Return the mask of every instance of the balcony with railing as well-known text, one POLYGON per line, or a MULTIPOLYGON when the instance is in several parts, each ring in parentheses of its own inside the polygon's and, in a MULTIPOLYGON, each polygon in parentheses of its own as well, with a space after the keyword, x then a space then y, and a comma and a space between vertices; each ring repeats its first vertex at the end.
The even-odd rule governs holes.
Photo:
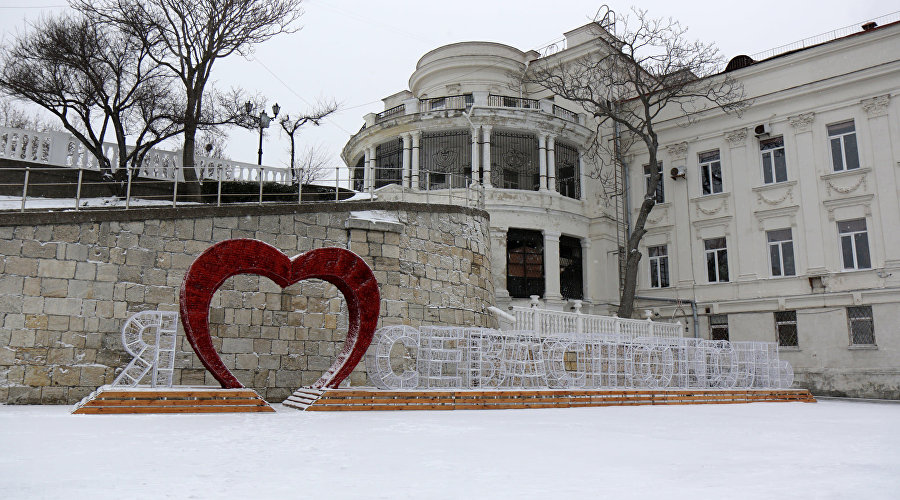
POLYGON ((462 110, 469 109, 474 103, 474 99, 472 94, 459 95, 421 99, 419 102, 420 112, 426 112, 444 110, 462 110))
POLYGON ((520 97, 507 96, 491 94, 488 97, 488 106, 493 107, 513 108, 522 109, 529 109, 540 110, 541 108, 539 100, 520 97))
POLYGON ((405 114, 405 104, 400 104, 400 105, 393 107, 375 115, 375 122, 378 123, 405 114))

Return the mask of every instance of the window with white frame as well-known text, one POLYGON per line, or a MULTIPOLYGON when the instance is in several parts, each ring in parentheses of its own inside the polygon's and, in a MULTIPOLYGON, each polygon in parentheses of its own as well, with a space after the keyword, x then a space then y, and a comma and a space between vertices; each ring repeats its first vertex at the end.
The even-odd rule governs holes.
POLYGON ((795 276, 796 272, 794 254, 792 236, 792 230, 789 228, 766 232, 769 251, 771 275, 774 277, 783 276, 795 276))
POLYGON ((765 184, 769 184, 787 181, 787 171, 783 136, 760 141, 760 148, 763 171, 763 180, 765 184))
POLYGON ((711 340, 720 340, 729 341, 728 316, 723 314, 713 315, 709 316, 710 336, 711 340))
POLYGON ((841 221, 837 222, 841 247, 843 269, 866 269, 871 268, 871 259, 867 234, 866 220, 864 218, 841 221))
MULTIPOLYGON (((658 168, 658 172, 660 172, 660 177, 655 192, 655 199, 656 203, 665 203, 664 186, 664 179, 662 174, 663 166, 663 162, 659 161, 657 162, 658 168)), ((654 191, 650 188, 650 180, 651 170, 650 165, 644 165, 643 168, 645 180, 646 193, 650 193, 654 191)))
POLYGON ((666 245, 648 247, 650 278, 650 288, 665 288, 670 286, 668 257, 666 245))
POLYGON ((853 119, 845 122, 829 125, 827 127, 834 172, 840 171, 856 169, 860 167, 858 150, 855 129, 855 125, 853 119))
POLYGON ((874 321, 871 306, 855 306, 847 308, 848 325, 851 345, 875 345, 874 321))
POLYGON ((708 280, 710 283, 729 282, 726 239, 723 237, 704 240, 705 253, 707 262, 708 280))
POLYGON ((702 194, 706 195, 723 192, 723 177, 719 150, 699 153, 699 159, 702 194))
POLYGON ((774 318, 775 322, 778 345, 782 347, 798 347, 797 312, 793 311, 778 311, 774 312, 774 318))

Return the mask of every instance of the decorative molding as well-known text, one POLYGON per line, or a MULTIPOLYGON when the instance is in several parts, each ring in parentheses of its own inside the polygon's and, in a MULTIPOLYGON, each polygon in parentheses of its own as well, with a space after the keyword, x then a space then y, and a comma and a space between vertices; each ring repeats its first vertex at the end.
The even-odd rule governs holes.
POLYGON ((688 146, 688 142, 682 142, 671 145, 666 146, 667 153, 672 161, 680 160, 684 160, 686 157, 688 146))
POLYGON ((864 191, 867 189, 867 175, 864 174, 860 176, 857 182, 853 185, 844 187, 833 184, 830 179, 826 182, 827 194, 831 197, 832 191, 845 195, 854 192, 862 187, 864 191))
POLYGON ((789 224, 792 228, 797 228, 797 215, 799 211, 799 205, 794 205, 792 206, 782 207, 771 209, 755 211, 754 214, 756 217, 758 225, 758 230, 762 232, 766 230, 765 220, 772 219, 782 217, 787 217, 789 224))
POLYGON ((874 194, 864 194, 847 198, 832 200, 827 200, 823 202, 825 208, 830 221, 835 221, 834 211, 839 208, 858 206, 863 207, 863 214, 867 216, 871 216, 871 202, 874 197, 874 194))
POLYGON ((793 187, 788 187, 785 192, 780 198, 770 199, 764 196, 762 192, 756 192, 756 195, 759 202, 772 206, 781 205, 785 200, 790 199, 793 203, 793 187))
POLYGON ((888 94, 862 100, 861 103, 864 110, 869 118, 873 118, 887 115, 887 110, 890 99, 890 95, 888 94))
POLYGON ((646 220, 647 224, 655 225, 662 221, 667 219, 668 214, 668 210, 669 204, 656 204, 651 211, 646 220), (649 218, 654 212, 658 212, 658 217, 654 219, 649 218), (660 210, 655 210, 658 206, 660 210))
POLYGON ((735 130, 726 133, 725 136, 728 143, 733 148, 745 145, 745 142, 748 134, 746 128, 743 128, 735 130))
POLYGON ((804 113, 794 116, 788 118, 790 125, 799 132, 803 132, 811 130, 812 124, 814 120, 815 116, 815 112, 807 112, 809 113, 804 113))

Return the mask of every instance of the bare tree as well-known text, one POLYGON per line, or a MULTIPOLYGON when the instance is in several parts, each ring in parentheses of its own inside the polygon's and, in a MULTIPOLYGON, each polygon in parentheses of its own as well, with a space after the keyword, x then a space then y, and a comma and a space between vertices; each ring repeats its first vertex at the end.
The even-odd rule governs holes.
POLYGON ((327 177, 330 172, 334 170, 335 164, 334 157, 330 155, 324 146, 320 145, 316 145, 307 147, 300 151, 292 168, 294 182, 301 186, 314 183, 327 177))
POLYGON ((301 0, 70 0, 79 10, 93 12, 142 40, 154 49, 150 54, 157 64, 166 69, 182 83, 184 92, 180 110, 182 124, 184 131, 183 164, 185 180, 196 180, 194 165, 196 134, 205 125, 209 125, 205 101, 215 98, 208 87, 214 62, 235 53, 246 54, 257 44, 265 41, 278 34, 297 31, 296 22, 302 13, 299 7, 301 0))
POLYGON ((149 57, 149 48, 138 39, 116 31, 95 18, 77 14, 44 18, 3 51, 0 72, 0 88, 15 97, 33 102, 59 119, 65 129, 75 136, 96 159, 102 172, 109 178, 113 177, 112 165, 104 152, 104 143, 109 136, 117 146, 118 156, 116 175, 120 181, 126 177, 129 165, 136 166, 153 146, 179 133, 180 129, 172 119, 173 101, 168 97, 171 78, 163 73, 149 57), (129 137, 133 145, 125 145, 129 137))
MULTIPOLYGON (((300 183, 301 185, 317 179, 319 177, 311 177, 303 174, 303 161, 300 162, 299 169, 296 160, 296 143, 295 134, 301 127, 308 123, 318 126, 323 119, 334 112, 338 109, 338 104, 332 101, 318 103, 316 107, 302 115, 292 119, 287 113, 279 122, 282 128, 290 139, 290 169, 292 173, 292 183, 300 183)), ((312 147, 306 151, 305 155, 302 159, 311 160, 312 147)), ((314 162, 308 162, 308 167, 314 162)))
POLYGON ((0 126, 11 128, 27 129, 41 132, 60 129, 61 128, 57 125, 48 121, 37 113, 30 113, 25 109, 8 99, 0 99, 0 126))
POLYGON ((676 117, 686 124, 706 109, 717 108, 727 112, 740 112, 746 105, 742 86, 720 71, 723 61, 714 45, 687 39, 687 29, 672 19, 655 19, 648 17, 646 11, 635 9, 633 15, 614 23, 609 14, 594 22, 596 48, 588 55, 571 61, 549 58, 537 61, 524 77, 526 81, 579 105, 596 120, 597 127, 590 144, 591 153, 603 160, 593 176, 606 180, 613 177, 600 171, 606 168, 625 168, 621 163, 622 154, 633 144, 643 144, 649 156, 649 178, 637 216, 628 231, 624 250, 623 280, 618 315, 625 318, 632 315, 640 258, 639 244, 646 233, 645 226, 649 214, 656 202, 656 191, 661 179, 658 156, 659 142, 656 126, 660 120, 676 117), (614 130, 611 142, 601 133, 614 130))

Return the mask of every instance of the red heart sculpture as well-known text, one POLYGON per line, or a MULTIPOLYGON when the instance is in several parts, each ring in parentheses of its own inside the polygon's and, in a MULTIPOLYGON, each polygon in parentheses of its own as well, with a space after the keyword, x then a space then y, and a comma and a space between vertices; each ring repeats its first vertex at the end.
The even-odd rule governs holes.
POLYGON ((215 244, 200 255, 186 273, 180 293, 181 320, 188 340, 203 364, 224 388, 239 388, 243 387, 222 361, 212 342, 209 330, 209 306, 214 294, 227 278, 240 274, 255 274, 267 277, 283 288, 307 278, 318 278, 329 282, 336 286, 344 296, 349 310, 349 324, 347 338, 342 349, 331 366, 312 386, 320 388, 336 388, 352 371, 365 353, 372 340, 379 314, 380 298, 377 281, 368 265, 355 253, 339 248, 321 248, 304 253, 291 259, 275 247, 261 241, 249 239, 232 239, 215 244))

